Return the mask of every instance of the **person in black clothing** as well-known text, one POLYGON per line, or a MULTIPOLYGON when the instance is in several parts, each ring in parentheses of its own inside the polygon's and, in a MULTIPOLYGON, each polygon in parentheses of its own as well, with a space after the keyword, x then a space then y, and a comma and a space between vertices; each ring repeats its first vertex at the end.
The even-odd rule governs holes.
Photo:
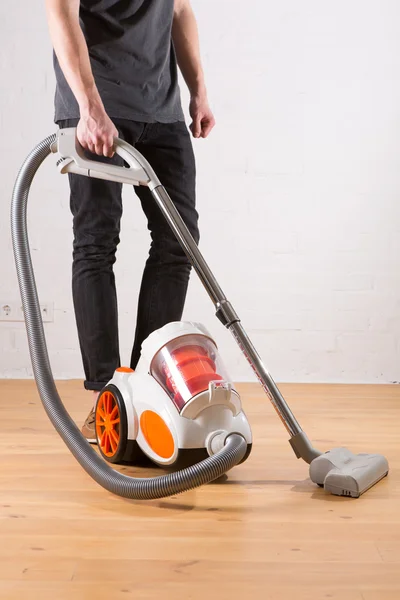
MULTIPOLYGON (((122 164, 113 149, 113 138, 120 137, 136 147, 150 163, 173 200, 195 240, 199 240, 198 217, 195 205, 195 161, 189 132, 184 120, 178 83, 178 65, 190 92, 191 132, 194 138, 206 138, 216 123, 209 106, 200 57, 197 25, 189 0, 46 0, 49 27, 54 49, 54 65, 57 83, 55 97, 55 122, 61 127, 77 127, 77 139, 89 154, 95 154, 97 159, 122 164)), ((75 314, 85 375, 85 388, 93 391, 94 403, 100 391, 120 365, 116 290, 113 269, 119 237, 122 211, 121 184, 69 175, 74 232, 72 283, 75 314)), ((191 265, 146 188, 135 188, 148 221, 152 241, 141 284, 136 327, 130 367, 135 368, 140 356, 142 342, 151 332, 169 322, 182 319, 191 265)), ((82 430, 88 441, 95 442, 94 412, 92 408, 82 430)))

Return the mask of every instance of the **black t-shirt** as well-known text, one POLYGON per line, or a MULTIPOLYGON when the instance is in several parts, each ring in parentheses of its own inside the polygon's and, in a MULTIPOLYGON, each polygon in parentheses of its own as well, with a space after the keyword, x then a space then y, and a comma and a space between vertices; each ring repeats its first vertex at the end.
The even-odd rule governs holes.
MULTIPOLYGON (((88 47, 92 69, 96 84, 108 115, 112 118, 122 118, 145 122, 172 122, 184 119, 181 106, 176 59, 171 36, 174 0, 80 0, 80 22, 88 47)), ((55 98, 55 121, 79 117, 79 108, 71 90, 65 79, 57 60, 54 55, 54 65, 57 82, 55 98)))

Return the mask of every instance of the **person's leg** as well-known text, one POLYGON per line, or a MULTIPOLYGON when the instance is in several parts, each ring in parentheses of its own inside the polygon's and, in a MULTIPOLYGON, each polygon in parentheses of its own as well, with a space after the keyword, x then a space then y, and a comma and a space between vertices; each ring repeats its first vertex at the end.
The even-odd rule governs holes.
MULTIPOLYGON (((120 222, 122 213, 121 184, 72 174, 69 178, 70 188, 70 206, 73 217, 73 231, 74 235, 73 250, 72 283, 73 300, 80 347, 85 375, 84 387, 98 393, 111 378, 120 361, 119 355, 117 299, 113 269, 116 257, 116 249, 119 242, 120 222)), ((88 439, 94 436, 94 418, 91 412, 84 426, 83 431, 88 439)), ((123 161, 116 155, 112 160, 88 154, 91 159, 122 165, 123 161)), ((77 120, 70 120, 59 123, 61 128, 76 126, 77 120)), ((134 129, 139 133, 144 126, 136 123, 134 129)))
MULTIPOLYGON (((120 221, 122 213, 121 184, 70 174, 69 178, 70 188, 70 207, 73 217, 73 240, 72 290, 77 328, 85 376, 84 387, 89 390, 99 391, 108 382, 119 363, 119 357, 117 301, 113 268, 117 246, 119 242, 120 221)), ((122 164, 119 156, 112 159, 101 159, 116 164, 122 164)), ((70 120, 66 125, 71 126, 70 120)), ((94 159, 101 160, 99 156, 94 159)))
MULTIPOLYGON (((130 366, 135 368, 140 356, 142 342, 152 332, 169 322, 180 320, 183 312, 190 272, 190 263, 180 245, 147 188, 139 187, 134 188, 141 201, 142 207, 147 217, 152 240, 148 259, 144 270, 139 298, 136 331, 130 366)), ((195 206, 195 161, 190 136, 185 123, 179 122, 170 124, 157 123, 147 127, 146 132, 135 146, 150 163, 184 220, 196 242, 199 242, 198 216, 195 206)))

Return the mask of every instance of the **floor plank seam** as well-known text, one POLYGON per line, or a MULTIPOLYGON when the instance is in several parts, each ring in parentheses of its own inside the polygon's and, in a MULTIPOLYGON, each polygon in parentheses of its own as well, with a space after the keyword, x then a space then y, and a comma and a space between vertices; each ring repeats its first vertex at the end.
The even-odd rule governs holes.
POLYGON ((386 562, 379 548, 378 544, 375 543, 374 545, 377 551, 382 563, 385 563, 386 562))
POLYGON ((70 580, 70 582, 74 581, 74 580, 78 566, 78 563, 75 563, 74 568, 73 568, 70 580))

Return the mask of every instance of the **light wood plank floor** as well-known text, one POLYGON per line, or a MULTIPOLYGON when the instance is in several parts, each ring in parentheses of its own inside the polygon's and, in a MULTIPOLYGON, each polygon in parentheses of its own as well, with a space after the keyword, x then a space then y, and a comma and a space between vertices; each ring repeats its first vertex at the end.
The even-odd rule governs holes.
MULTIPOLYGON (((307 464, 296 460, 287 441, 287 434, 258 384, 239 385, 254 435, 254 449, 248 461, 231 472, 226 480, 170 499, 148 502, 127 501, 114 496, 97 486, 72 458, 46 418, 32 381, 0 381, 1 452, 0 475, 0 599, 83 600, 171 599, 356 600, 400 600, 400 386, 284 385, 280 386, 305 430, 320 450, 343 444, 355 451, 382 452, 390 459, 391 475, 358 500, 330 496, 309 482, 307 464)), ((89 409, 90 398, 78 382, 59 382, 59 390, 73 417, 81 423, 89 409)), ((144 474, 131 467, 126 472, 144 474)))

